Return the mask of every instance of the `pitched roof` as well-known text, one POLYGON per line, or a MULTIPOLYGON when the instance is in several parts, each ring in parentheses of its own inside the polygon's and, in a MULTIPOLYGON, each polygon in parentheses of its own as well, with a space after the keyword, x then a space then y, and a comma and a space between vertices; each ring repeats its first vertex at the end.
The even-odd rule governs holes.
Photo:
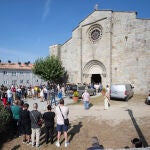
POLYGON ((25 64, 11 63, 0 63, 0 69, 10 69, 23 70, 31 70, 33 68, 33 64, 25 64))

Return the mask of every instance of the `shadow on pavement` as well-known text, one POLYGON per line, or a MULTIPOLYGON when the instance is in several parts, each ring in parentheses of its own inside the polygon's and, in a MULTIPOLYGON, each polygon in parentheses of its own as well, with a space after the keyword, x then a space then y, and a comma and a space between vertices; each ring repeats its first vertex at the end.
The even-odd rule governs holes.
POLYGON ((77 125, 73 125, 69 131, 68 134, 68 138, 69 140, 67 141, 71 142, 73 138, 76 134, 80 132, 81 127, 83 126, 82 123, 83 122, 78 122, 78 124, 77 125))
POLYGON ((136 130, 138 135, 141 140, 144 147, 148 147, 148 144, 140 128, 137 123, 135 118, 134 118, 132 110, 128 109, 125 111, 128 111, 129 115, 136 130))

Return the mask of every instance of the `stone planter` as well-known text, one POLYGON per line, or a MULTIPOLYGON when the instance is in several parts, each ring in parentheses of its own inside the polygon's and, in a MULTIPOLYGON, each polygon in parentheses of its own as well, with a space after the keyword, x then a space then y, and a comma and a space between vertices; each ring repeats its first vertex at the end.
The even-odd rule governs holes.
POLYGON ((79 97, 73 97, 73 101, 76 102, 78 101, 79 97))

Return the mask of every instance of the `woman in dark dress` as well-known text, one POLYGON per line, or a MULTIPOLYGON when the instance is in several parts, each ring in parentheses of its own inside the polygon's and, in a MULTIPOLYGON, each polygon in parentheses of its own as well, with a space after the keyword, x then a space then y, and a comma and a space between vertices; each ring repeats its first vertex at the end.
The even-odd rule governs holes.
POLYGON ((47 108, 48 111, 43 114, 43 118, 45 125, 45 140, 47 145, 48 143, 49 138, 50 136, 50 140, 51 144, 53 144, 53 140, 54 128, 54 123, 55 113, 51 111, 51 105, 48 105, 47 108))
POLYGON ((31 130, 31 126, 30 113, 28 109, 29 106, 26 102, 23 106, 23 110, 21 111, 20 116, 21 128, 23 136, 23 143, 31 144, 30 143, 31 130))

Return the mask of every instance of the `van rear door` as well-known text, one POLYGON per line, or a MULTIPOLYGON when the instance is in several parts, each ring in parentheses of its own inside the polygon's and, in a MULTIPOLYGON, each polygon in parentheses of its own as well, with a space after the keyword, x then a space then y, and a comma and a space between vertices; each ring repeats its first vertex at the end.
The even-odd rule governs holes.
POLYGON ((119 98, 124 99, 125 97, 125 85, 112 85, 111 88, 111 92, 110 96, 113 98, 119 98))

